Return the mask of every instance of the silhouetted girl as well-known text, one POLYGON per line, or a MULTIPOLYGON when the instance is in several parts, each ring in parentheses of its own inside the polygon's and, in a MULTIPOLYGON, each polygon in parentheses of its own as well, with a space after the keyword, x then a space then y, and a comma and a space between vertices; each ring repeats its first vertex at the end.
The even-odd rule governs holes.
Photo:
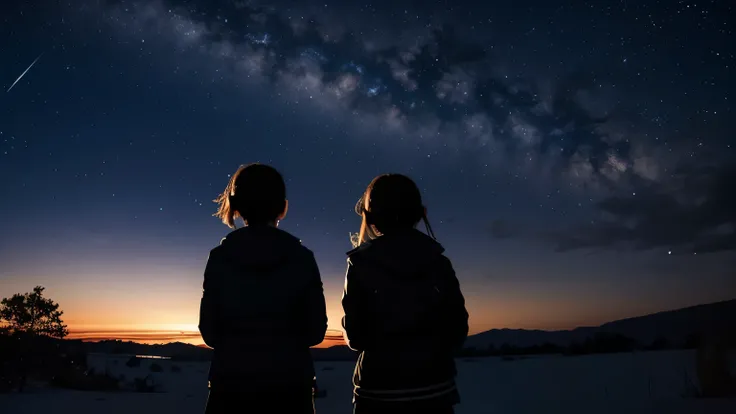
POLYGON ((255 406, 268 407, 269 412, 314 413, 312 386, 314 369, 309 348, 323 341, 327 326, 327 321, 322 281, 313 253, 301 244, 300 240, 276 227, 286 214, 288 205, 283 178, 274 168, 261 164, 251 164, 239 168, 232 177, 226 189, 218 199, 219 209, 215 215, 231 228, 235 227, 235 218, 241 218, 246 225, 230 233, 210 253, 205 271, 200 311, 199 329, 206 344, 215 349, 209 373, 210 392, 206 410, 207 414, 227 412, 249 412, 255 406))
POLYGON ((462 345, 468 333, 468 317, 463 296, 450 260, 443 255, 444 249, 434 238, 418 188, 410 178, 398 174, 385 174, 374 178, 356 206, 356 212, 363 217, 356 249, 348 252, 348 265, 342 303, 345 314, 343 321, 346 342, 352 349, 360 352, 353 378, 355 414, 380 413, 453 413, 453 406, 460 401, 456 386, 454 354, 462 345), (416 225, 423 219, 428 235, 416 230, 416 225))

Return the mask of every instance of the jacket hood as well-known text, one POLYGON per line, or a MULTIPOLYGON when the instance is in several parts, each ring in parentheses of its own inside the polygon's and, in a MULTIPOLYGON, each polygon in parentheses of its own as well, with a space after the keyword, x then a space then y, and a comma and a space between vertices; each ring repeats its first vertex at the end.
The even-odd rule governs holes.
POLYGON ((369 241, 350 251, 347 254, 351 263, 368 263, 389 269, 393 274, 408 278, 420 276, 423 269, 435 262, 436 259, 444 253, 444 248, 436 240, 416 229, 385 235, 369 241))
POLYGON ((226 259, 241 268, 256 268, 264 270, 278 267, 288 261, 303 248, 301 240, 284 231, 272 226, 247 226, 232 232, 222 239, 220 247, 226 259))

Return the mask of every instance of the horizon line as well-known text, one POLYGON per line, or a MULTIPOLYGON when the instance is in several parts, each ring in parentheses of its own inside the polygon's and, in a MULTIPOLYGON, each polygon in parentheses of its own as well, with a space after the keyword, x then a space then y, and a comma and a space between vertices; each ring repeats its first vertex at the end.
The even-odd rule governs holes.
MULTIPOLYGON (((102 329, 100 330, 69 330, 69 334, 63 339, 72 340, 78 340, 86 342, 117 341, 115 340, 140 343, 149 345, 156 344, 163 344, 177 342, 187 343, 193 345, 205 345, 200 333, 196 331, 168 330, 126 330, 102 329)), ((338 334, 327 334, 318 347, 330 346, 344 342, 342 331, 338 334)))

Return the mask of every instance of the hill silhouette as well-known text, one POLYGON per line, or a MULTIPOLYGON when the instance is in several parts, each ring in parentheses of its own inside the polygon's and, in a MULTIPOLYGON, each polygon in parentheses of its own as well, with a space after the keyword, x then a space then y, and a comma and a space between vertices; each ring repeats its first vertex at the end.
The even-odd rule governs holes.
POLYGON ((620 335, 630 338, 640 345, 648 345, 656 341, 665 341, 676 346, 684 346, 688 338, 724 332, 736 326, 736 299, 694 306, 613 321, 592 327, 580 327, 570 330, 545 331, 541 330, 507 329, 493 329, 470 336, 465 343, 466 348, 486 349, 490 347, 499 347, 505 345, 517 347, 529 347, 550 344, 557 346, 568 346, 574 343, 581 343, 599 334, 620 335))

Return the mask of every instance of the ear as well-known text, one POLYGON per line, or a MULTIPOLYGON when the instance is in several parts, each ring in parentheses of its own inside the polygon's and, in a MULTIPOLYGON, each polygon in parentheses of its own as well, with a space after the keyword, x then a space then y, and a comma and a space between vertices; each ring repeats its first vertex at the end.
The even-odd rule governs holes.
POLYGON ((282 213, 278 216, 278 221, 283 220, 286 215, 288 211, 288 207, 289 205, 288 200, 285 200, 284 204, 284 208, 282 213))

